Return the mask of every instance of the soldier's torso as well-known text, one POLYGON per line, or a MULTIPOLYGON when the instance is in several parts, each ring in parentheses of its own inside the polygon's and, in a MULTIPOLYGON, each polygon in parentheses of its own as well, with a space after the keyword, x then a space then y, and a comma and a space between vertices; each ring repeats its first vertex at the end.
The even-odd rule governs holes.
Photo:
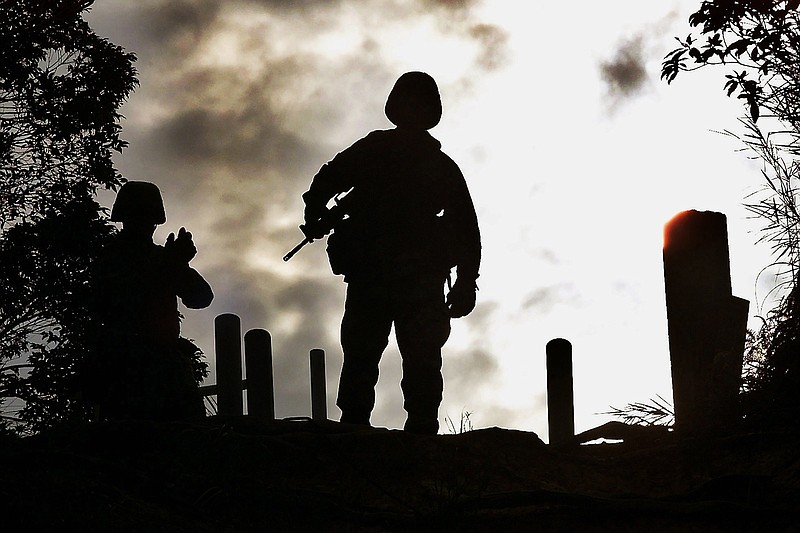
POLYGON ((363 274, 373 274, 394 277, 429 274, 439 276, 447 275, 443 256, 447 241, 446 219, 443 215, 454 179, 451 160, 439 150, 438 143, 430 137, 419 139, 405 138, 391 130, 380 135, 359 149, 363 151, 360 164, 354 177, 354 193, 357 197, 352 200, 351 214, 342 231, 351 233, 351 238, 361 241, 360 260, 363 274))
POLYGON ((138 243, 132 245, 119 237, 115 242, 111 243, 104 252, 97 269, 97 287, 100 300, 99 304, 104 314, 103 319, 106 325, 118 331, 165 341, 177 339, 180 332, 180 327, 176 293, 164 248, 153 243, 138 243))

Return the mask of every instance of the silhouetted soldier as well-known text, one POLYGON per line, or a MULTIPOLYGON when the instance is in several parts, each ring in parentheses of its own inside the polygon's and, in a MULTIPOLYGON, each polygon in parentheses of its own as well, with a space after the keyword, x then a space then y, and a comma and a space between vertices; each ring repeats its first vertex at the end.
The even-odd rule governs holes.
POLYGON ((211 286, 188 264, 197 252, 190 233, 182 227, 176 236, 170 233, 163 247, 154 243, 153 236, 156 226, 167 221, 159 188, 152 183, 131 181, 123 185, 119 191, 111 212, 111 221, 122 222, 122 229, 104 249, 94 268, 93 280, 99 339, 92 371, 96 399, 104 418, 184 419, 204 416, 204 406, 193 371, 192 361, 199 349, 190 341, 180 337, 180 314, 177 307, 177 297, 190 309, 206 308, 214 298, 211 286))
POLYGON ((414 432, 435 434, 438 430, 438 412, 443 390, 441 349, 450 334, 449 319, 464 316, 473 310, 481 250, 476 213, 464 178, 457 164, 440 150, 441 144, 426 131, 440 122, 442 110, 437 84, 428 74, 412 71, 399 77, 386 102, 385 114, 397 128, 371 132, 322 167, 303 196, 305 203, 305 232, 318 239, 329 230, 319 223, 326 216, 326 203, 346 191, 347 218, 336 226, 328 241, 328 253, 333 273, 344 274, 348 286, 341 335, 344 358, 337 401, 344 423, 368 424, 374 405, 380 357, 387 345, 392 323, 402 357, 404 406, 408 414, 404 429, 414 432), (445 301, 444 286, 453 266, 457 268, 457 279, 445 301))

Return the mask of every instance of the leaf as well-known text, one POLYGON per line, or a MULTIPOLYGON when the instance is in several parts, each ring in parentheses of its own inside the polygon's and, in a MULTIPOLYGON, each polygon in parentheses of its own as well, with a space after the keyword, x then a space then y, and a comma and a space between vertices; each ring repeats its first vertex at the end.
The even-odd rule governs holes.
POLYGON ((681 56, 686 52, 686 48, 685 47, 681 47, 673 50, 666 54, 667 59, 668 58, 673 58, 676 56, 680 57, 681 56))
POLYGON ((733 52, 738 58, 742 55, 747 52, 747 48, 753 43, 750 39, 743 38, 735 42, 728 46, 726 50, 726 54, 733 52))
POLYGON ((704 23, 707 19, 706 14, 699 11, 694 13, 689 17, 688 21, 690 26, 697 26, 704 23))

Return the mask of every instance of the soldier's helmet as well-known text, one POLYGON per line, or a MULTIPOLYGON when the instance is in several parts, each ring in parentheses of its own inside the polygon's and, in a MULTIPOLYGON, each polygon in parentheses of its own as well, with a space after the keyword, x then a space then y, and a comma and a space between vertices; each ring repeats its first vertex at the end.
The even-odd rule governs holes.
POLYGON ((442 104, 437 84, 431 76, 423 72, 413 71, 404 74, 399 77, 389 95, 385 107, 385 113, 388 119, 396 126, 427 130, 437 125, 441 119, 442 111, 442 104))
POLYGON ((163 224, 166 220, 164 205, 160 190, 154 183, 140 181, 128 181, 119 190, 112 208, 111 220, 117 222, 136 221, 147 222, 155 224, 163 224))

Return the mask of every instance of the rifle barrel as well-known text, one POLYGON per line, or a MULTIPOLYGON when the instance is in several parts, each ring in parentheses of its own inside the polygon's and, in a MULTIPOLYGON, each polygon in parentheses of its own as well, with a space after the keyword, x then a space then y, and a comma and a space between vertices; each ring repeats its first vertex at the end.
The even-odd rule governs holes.
POLYGON ((310 238, 306 238, 298 244, 290 251, 283 257, 283 261, 286 262, 290 260, 296 253, 300 251, 303 247, 311 242, 310 238))

